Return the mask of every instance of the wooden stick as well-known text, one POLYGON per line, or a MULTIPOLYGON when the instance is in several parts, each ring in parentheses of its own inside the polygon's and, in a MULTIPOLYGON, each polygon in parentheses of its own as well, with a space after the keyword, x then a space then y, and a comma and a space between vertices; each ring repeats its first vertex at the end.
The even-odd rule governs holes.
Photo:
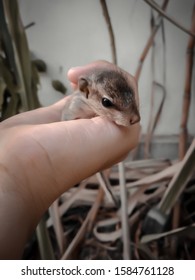
POLYGON ((119 170, 120 191, 121 203, 121 220, 122 228, 123 246, 123 259, 125 260, 129 260, 131 259, 130 242, 130 229, 128 219, 128 204, 127 200, 128 194, 126 186, 124 162, 120 162, 118 166, 119 170))
MULTIPOLYGON (((155 129, 157 125, 160 118, 164 103, 166 95, 166 77, 165 73, 166 65, 166 51, 164 23, 162 20, 161 27, 161 34, 163 46, 163 51, 162 49, 163 55, 163 61, 162 65, 163 73, 163 80, 162 84, 157 82, 156 79, 155 75, 156 71, 155 64, 155 56, 156 52, 155 41, 152 45, 152 56, 151 60, 152 66, 152 77, 153 81, 152 84, 151 99, 150 114, 147 132, 146 134, 144 146, 144 157, 147 158, 150 156, 150 152, 151 142, 153 135, 155 129), (156 114, 154 110, 156 87, 157 87, 162 90, 162 99, 156 112, 156 114)), ((153 10, 152 9, 151 18, 151 29, 153 29, 155 25, 155 19, 153 14, 153 10)))
MULTIPOLYGON (((135 74, 135 78, 137 79, 138 82, 141 73, 142 67, 149 50, 152 45, 156 34, 158 30, 161 25, 162 17, 163 16, 159 15, 156 21, 156 25, 155 25, 149 38, 143 51, 141 55, 137 69, 135 74)), ((162 10, 165 10, 168 4, 169 0, 165 0, 163 3, 162 8, 162 10)))
POLYGON ((63 227, 61 221, 60 213, 59 212, 58 199, 53 202, 53 204, 49 207, 49 211, 52 221, 53 221, 53 225, 54 231, 56 235, 56 238, 60 254, 61 255, 62 255, 65 245, 65 240, 63 231, 63 227))
MULTIPOLYGON (((186 152, 187 146, 188 133, 187 129, 187 125, 189 114, 190 103, 191 97, 191 88, 192 80, 193 60, 193 53, 195 45, 195 38, 190 36, 189 39, 187 47, 186 56, 186 73, 184 90, 183 101, 183 105, 181 121, 180 128, 179 149, 179 158, 182 160, 186 152)), ((195 4, 194 6, 192 16, 192 20, 191 31, 195 33, 195 4)))
POLYGON ((144 0, 144 1, 160 14, 162 16, 168 20, 180 29, 187 33, 188 34, 195 38, 195 33, 192 29, 191 31, 187 29, 174 19, 166 14, 154 1, 150 0, 144 0))
POLYGON ((111 22, 108 10, 106 2, 106 0, 100 0, 100 1, 105 19, 107 25, 110 38, 111 47, 112 55, 112 60, 114 64, 117 64, 117 60, 116 51, 115 41, 114 34, 111 22))

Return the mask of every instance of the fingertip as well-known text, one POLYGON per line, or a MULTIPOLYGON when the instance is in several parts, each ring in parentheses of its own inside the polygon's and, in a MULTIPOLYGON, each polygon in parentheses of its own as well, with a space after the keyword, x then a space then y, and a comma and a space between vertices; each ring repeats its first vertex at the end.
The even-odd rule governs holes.
POLYGON ((71 86, 75 87, 75 85, 77 85, 78 78, 80 74, 81 72, 82 74, 83 67, 77 66, 79 67, 73 67, 68 70, 67 75, 68 78, 71 83, 71 86))

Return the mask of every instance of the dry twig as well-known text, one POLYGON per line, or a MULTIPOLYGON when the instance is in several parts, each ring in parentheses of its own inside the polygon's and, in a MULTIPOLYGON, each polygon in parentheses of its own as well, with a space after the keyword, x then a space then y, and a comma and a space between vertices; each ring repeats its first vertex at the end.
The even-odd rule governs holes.
MULTIPOLYGON (((154 133, 154 131, 157 125, 160 118, 164 103, 166 95, 166 77, 165 73, 166 65, 166 55, 165 50, 166 52, 165 43, 165 39, 164 22, 162 21, 161 27, 162 33, 163 53, 163 63, 162 67, 163 71, 162 84, 156 81, 155 76, 155 56, 156 52, 155 51, 156 49, 155 42, 153 43, 152 50, 152 73, 153 79, 151 97, 150 117, 147 132, 145 139, 144 151, 144 155, 145 157, 149 157, 150 153, 150 149, 152 137, 154 133), (159 106, 155 115, 154 114, 154 108, 155 92, 157 86, 162 92, 162 98, 160 102, 159 106)), ((155 19, 152 12, 151 25, 152 29, 154 28, 155 24, 155 19)))
MULTIPOLYGON (((195 43, 195 39, 194 37, 190 37, 188 43, 186 54, 186 74, 184 90, 183 101, 183 105, 181 121, 180 128, 181 129, 179 143, 179 157, 181 160, 184 156, 186 151, 187 145, 188 136, 187 125, 189 113, 190 104, 191 96, 192 73, 193 67, 193 59, 195 43)), ((192 22, 191 31, 195 33, 195 5, 194 5, 192 17, 192 22)))
POLYGON ((100 1, 105 19, 107 25, 110 38, 111 47, 112 55, 112 59, 113 63, 117 64, 117 60, 116 51, 115 41, 114 34, 111 22, 108 10, 106 2, 106 0, 100 0, 100 1))
MULTIPOLYGON (((156 23, 149 38, 143 51, 139 60, 139 62, 135 75, 135 77, 138 81, 140 76, 141 73, 142 67, 149 50, 153 43, 155 37, 158 30, 161 25, 162 20, 162 16, 160 15, 159 15, 156 21, 156 23)), ((163 3, 162 8, 162 10, 165 10, 167 7, 169 0, 165 0, 163 3)))
POLYGON ((154 9, 161 15, 172 23, 180 29, 187 33, 188 34, 195 38, 195 32, 193 30, 189 30, 187 29, 174 19, 166 14, 154 1, 150 0, 143 0, 154 9))

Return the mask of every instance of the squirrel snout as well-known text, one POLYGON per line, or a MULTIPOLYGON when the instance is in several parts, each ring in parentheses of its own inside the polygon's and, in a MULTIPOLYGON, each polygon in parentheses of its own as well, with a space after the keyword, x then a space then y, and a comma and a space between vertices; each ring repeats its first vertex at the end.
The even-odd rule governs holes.
POLYGON ((140 121, 140 117, 139 113, 137 114, 133 114, 130 118, 130 125, 132 125, 140 121))

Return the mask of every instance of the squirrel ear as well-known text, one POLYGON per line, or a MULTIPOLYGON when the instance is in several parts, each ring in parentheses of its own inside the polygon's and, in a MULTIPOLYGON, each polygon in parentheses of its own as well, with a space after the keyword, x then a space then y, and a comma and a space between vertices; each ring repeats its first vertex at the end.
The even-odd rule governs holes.
POLYGON ((79 89, 80 91, 86 94, 86 98, 88 98, 89 90, 88 88, 89 84, 88 80, 85 78, 81 77, 81 79, 80 77, 78 83, 79 89))

